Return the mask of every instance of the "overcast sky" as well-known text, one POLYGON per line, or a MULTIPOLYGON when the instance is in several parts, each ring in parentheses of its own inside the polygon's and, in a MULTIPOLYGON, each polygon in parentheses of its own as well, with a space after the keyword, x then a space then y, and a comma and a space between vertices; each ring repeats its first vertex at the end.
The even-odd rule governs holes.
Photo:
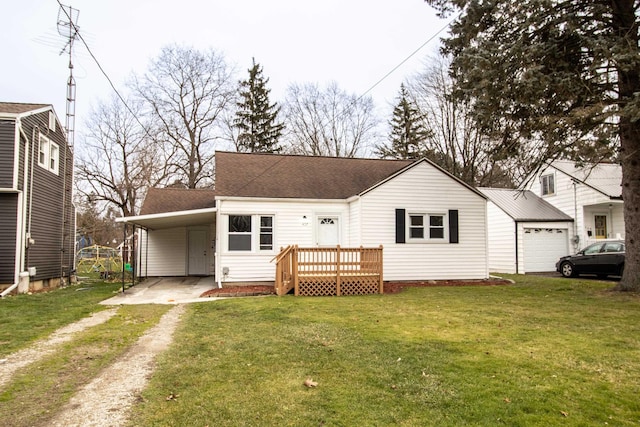
MULTIPOLYGON (((143 73, 153 57, 157 56, 162 46, 175 43, 200 49, 212 48, 222 53, 230 64, 236 67, 238 79, 246 78, 252 56, 262 65, 272 91, 272 101, 280 101, 290 83, 316 82, 322 85, 335 80, 341 89, 360 96, 437 33, 446 25, 423 0, 328 0, 311 2, 303 0, 76 0, 63 2, 79 10, 78 26, 90 49, 118 89, 125 95, 124 82, 132 72, 143 73)), ((57 31, 59 4, 56 0, 4 0, 0 20, 0 32, 3 42, 3 68, 0 83, 0 101, 53 104, 60 119, 64 124, 66 85, 68 74, 68 54, 59 55, 66 41, 57 31)), ((77 89, 76 100, 76 131, 82 133, 84 120, 91 107, 99 100, 107 100, 114 92, 80 41, 76 42, 73 63, 77 89)), ((420 69, 426 57, 438 49, 440 36, 446 35, 444 31, 369 93, 383 111, 392 102, 403 79, 420 69)))

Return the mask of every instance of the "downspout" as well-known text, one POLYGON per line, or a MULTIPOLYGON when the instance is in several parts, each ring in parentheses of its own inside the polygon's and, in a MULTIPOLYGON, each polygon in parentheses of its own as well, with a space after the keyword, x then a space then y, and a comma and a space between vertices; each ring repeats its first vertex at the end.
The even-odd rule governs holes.
POLYGON ((14 283, 0 293, 0 298, 9 294, 19 286, 19 280, 20 273, 25 271, 25 257, 29 250, 25 247, 26 229, 25 219, 27 204, 27 198, 31 193, 27 194, 26 189, 28 184, 29 168, 29 139, 22 128, 20 118, 17 118, 15 123, 18 143, 19 139, 21 133, 25 141, 25 152, 23 178, 22 199, 22 209, 19 209, 20 217, 20 226, 16 238, 18 239, 19 251, 16 247, 16 254, 19 258, 14 265, 14 269, 17 266, 19 270, 17 276, 14 271, 14 283))
POLYGON ((519 275, 519 250, 518 231, 518 225, 519 225, 518 221, 514 221, 515 227, 515 273, 519 275))
POLYGON ((214 271, 215 277, 218 287, 218 288, 222 288, 222 278, 219 254, 221 250, 220 239, 220 225, 221 209, 222 201, 218 199, 216 202, 217 211, 216 209, 216 237, 214 257, 215 266, 214 271))

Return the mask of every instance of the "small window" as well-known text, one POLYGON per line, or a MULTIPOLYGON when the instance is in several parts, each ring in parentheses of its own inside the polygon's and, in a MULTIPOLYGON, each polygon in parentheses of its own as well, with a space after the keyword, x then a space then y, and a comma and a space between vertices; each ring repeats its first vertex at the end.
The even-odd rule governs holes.
POLYGON ((56 143, 50 142, 49 159, 49 167, 50 171, 56 174, 60 173, 59 172, 59 147, 56 143))
POLYGON ((273 216, 260 216, 260 227, 259 246, 260 250, 273 250, 273 216))
POLYGON ((445 234, 444 231, 444 215, 429 215, 429 239, 444 239, 445 234))
POLYGON ((39 143, 38 164, 44 168, 48 168, 49 156, 49 139, 40 134, 39 139, 39 143))
POLYGON ((441 214, 409 214, 409 239, 414 240, 444 240, 446 235, 445 228, 445 215, 441 214))
POLYGON ((555 185, 554 176, 553 174, 549 174, 541 177, 541 192, 543 196, 547 195, 551 195, 555 194, 555 185))
POLYGON ((229 215, 229 238, 228 247, 229 251, 251 251, 251 216, 247 215, 229 215))
POLYGON ((409 236, 410 239, 422 239, 425 237, 424 222, 424 215, 420 214, 421 215, 410 215, 410 219, 409 236))
POLYGON ((56 119, 55 114, 51 111, 49 111, 49 114, 48 119, 49 123, 48 126, 51 131, 55 132, 56 130, 56 119))

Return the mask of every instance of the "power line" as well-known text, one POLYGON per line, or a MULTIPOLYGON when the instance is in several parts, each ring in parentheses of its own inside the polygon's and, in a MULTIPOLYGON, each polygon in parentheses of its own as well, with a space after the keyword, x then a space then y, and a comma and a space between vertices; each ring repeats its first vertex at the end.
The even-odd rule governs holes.
POLYGON ((68 17, 75 32, 100 70, 109 83, 111 87, 118 97, 123 104, 136 121, 142 128, 147 136, 151 137, 151 136, 145 125, 144 126, 137 116, 130 107, 117 89, 112 81, 88 45, 81 33, 79 29, 71 19, 68 13, 59 0, 57 0, 58 4, 68 17))

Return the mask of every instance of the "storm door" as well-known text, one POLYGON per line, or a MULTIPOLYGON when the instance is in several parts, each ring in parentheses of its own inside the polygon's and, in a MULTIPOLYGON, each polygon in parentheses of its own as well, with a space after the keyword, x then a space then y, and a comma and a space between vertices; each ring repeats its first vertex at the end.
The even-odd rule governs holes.
POLYGON ((607 215, 594 215, 595 231, 595 235, 596 239, 603 239, 607 238, 607 215))

